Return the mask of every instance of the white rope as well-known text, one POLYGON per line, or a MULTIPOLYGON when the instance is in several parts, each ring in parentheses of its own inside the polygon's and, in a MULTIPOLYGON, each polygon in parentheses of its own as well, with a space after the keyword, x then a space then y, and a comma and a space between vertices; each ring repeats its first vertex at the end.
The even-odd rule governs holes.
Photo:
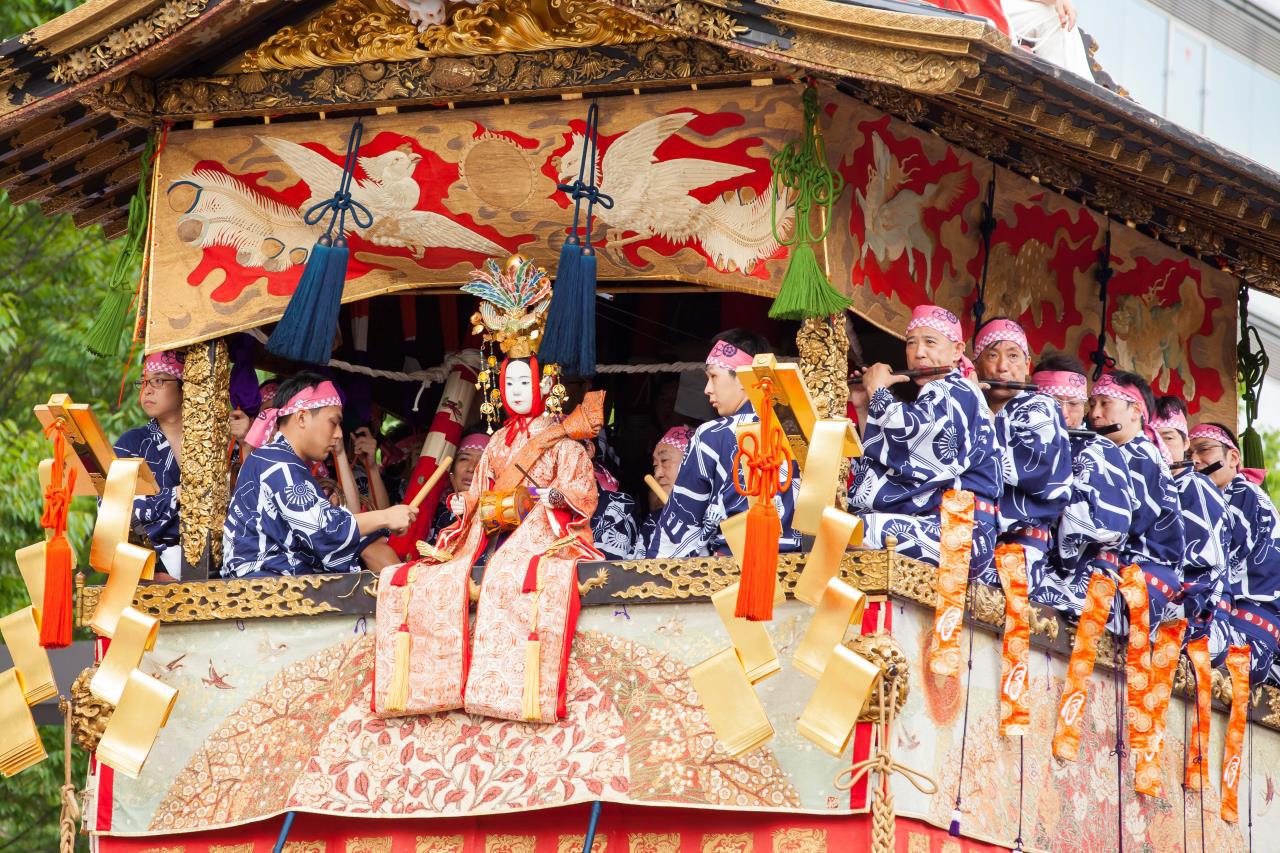
MULTIPOLYGON (((460 353, 450 354, 443 365, 414 372, 381 370, 336 359, 329 360, 328 366, 347 372, 395 381, 421 383, 412 410, 417 411, 421 394, 430 386, 444 382, 453 366, 458 363, 463 363, 476 370, 480 369, 479 355, 477 350, 465 350, 460 353)), ((702 371, 705 367, 705 362, 673 362, 669 363, 617 364, 596 365, 597 374, 640 374, 681 373, 689 371, 702 371)), ((264 345, 269 337, 261 330, 254 328, 247 332, 264 345)))

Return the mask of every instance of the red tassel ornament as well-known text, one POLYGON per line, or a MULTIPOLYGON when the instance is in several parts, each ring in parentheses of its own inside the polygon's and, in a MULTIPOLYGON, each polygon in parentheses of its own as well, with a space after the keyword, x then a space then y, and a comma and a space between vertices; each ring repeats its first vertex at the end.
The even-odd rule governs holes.
POLYGON ((72 642, 73 577, 75 554, 66 536, 67 517, 76 477, 76 469, 65 470, 66 447, 65 426, 56 420, 49 430, 53 436, 54 454, 49 485, 46 489, 41 526, 52 533, 45 546, 45 573, 44 596, 41 606, 40 645, 45 648, 65 648, 72 642))

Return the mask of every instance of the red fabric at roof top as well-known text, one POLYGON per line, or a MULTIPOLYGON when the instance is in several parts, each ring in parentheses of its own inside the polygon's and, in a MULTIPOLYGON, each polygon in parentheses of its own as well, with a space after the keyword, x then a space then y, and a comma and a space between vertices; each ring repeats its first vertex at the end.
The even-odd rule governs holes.
POLYGON ((1007 35, 1011 35, 1010 27, 1004 14, 1000 0, 926 0, 924 1, 944 9, 987 18, 992 21, 999 30, 1007 35))

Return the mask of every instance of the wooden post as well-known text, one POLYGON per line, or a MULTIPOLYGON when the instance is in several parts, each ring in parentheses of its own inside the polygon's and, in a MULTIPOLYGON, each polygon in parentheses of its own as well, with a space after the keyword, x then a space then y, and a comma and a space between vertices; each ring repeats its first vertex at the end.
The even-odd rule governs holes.
POLYGON ((222 560, 222 532, 229 501, 230 400, 229 396, 230 362, 225 342, 219 339, 187 348, 184 370, 180 516, 183 559, 183 580, 204 580, 218 575, 222 560))

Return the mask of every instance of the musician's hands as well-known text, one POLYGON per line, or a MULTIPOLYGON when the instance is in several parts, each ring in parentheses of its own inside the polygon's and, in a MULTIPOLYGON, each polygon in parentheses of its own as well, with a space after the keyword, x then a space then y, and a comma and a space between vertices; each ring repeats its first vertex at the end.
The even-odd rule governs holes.
POLYGON ((861 382, 851 381, 854 379, 864 377, 865 369, 861 369, 853 372, 848 387, 848 400, 859 412, 864 411, 868 405, 870 396, 867 391, 865 381, 861 382))
POLYGON ((397 504, 382 511, 386 521, 385 526, 395 534, 403 534, 414 522, 418 514, 418 509, 404 504, 397 504))
POLYGON ((241 409, 237 408, 232 411, 229 416, 229 422, 230 432, 233 438, 238 442, 243 442, 252 424, 252 419, 241 409))
POLYGON ((869 366, 863 373, 863 387, 869 399, 878 390, 908 381, 906 376, 896 375, 893 367, 885 363, 876 363, 869 366))
POLYGON ((449 510, 457 517, 462 517, 465 511, 465 500, 461 494, 454 493, 447 500, 449 510))
POLYGON ((362 427, 354 433, 353 453, 358 457, 363 458, 370 467, 376 463, 377 441, 366 427, 362 427))

